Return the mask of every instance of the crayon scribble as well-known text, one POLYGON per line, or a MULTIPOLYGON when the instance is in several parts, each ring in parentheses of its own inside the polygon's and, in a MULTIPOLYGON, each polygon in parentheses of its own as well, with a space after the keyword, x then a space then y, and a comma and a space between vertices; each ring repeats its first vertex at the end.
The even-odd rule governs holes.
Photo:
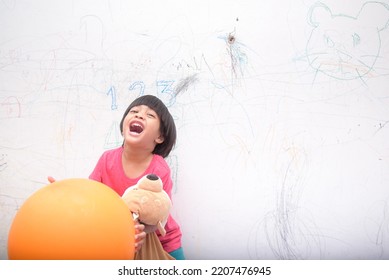
POLYGON ((314 27, 306 45, 306 53, 309 65, 316 71, 337 79, 345 80, 358 79, 363 79, 366 75, 371 74, 381 50, 381 40, 380 33, 388 27, 389 13, 389 5, 381 2, 367 2, 363 4, 357 15, 334 14, 328 6, 320 2, 311 7, 308 14, 308 23, 314 27))

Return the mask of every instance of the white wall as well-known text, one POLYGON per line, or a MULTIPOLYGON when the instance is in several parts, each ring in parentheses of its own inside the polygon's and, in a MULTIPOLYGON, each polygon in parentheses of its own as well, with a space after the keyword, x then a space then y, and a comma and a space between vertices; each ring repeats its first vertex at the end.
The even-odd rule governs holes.
POLYGON ((174 116, 178 130, 178 144, 169 159, 174 175, 174 215, 182 227, 184 248, 188 259, 389 259, 389 245, 389 2, 343 1, 327 0, 318 5, 313 1, 198 1, 95 1, 0 1, 0 258, 7 259, 7 235, 14 215, 25 199, 45 185, 47 174, 57 178, 88 177, 102 151, 121 145, 118 124, 125 109, 132 100, 142 94, 155 94, 165 101, 174 116))

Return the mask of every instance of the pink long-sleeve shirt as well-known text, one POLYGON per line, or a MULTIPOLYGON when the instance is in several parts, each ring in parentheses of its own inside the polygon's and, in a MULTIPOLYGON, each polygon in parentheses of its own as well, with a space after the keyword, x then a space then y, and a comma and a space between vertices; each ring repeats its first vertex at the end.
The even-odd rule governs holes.
MULTIPOLYGON (((104 152, 98 161, 93 171, 89 177, 91 179, 102 183, 110 187, 114 190, 121 196, 127 188, 136 184, 140 178, 147 174, 153 173, 159 176, 163 183, 163 188, 171 199, 172 184, 170 168, 166 162, 161 156, 154 154, 151 163, 142 175, 137 178, 129 178, 125 175, 122 163, 123 146, 115 149, 104 152)), ((166 231, 166 236, 161 236, 158 232, 158 236, 165 251, 171 252, 180 248, 181 246, 181 238, 182 234, 179 226, 173 218, 169 215, 168 220, 165 227, 166 231)))

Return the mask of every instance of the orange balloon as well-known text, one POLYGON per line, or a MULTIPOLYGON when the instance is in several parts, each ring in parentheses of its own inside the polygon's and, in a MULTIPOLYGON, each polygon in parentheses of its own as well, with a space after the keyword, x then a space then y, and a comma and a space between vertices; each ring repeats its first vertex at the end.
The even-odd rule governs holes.
POLYGON ((67 179, 52 183, 37 191, 27 199, 16 214, 10 229, 8 239, 8 259, 69 259, 134 259, 135 232, 133 219, 130 211, 119 195, 106 185, 89 179, 67 179))

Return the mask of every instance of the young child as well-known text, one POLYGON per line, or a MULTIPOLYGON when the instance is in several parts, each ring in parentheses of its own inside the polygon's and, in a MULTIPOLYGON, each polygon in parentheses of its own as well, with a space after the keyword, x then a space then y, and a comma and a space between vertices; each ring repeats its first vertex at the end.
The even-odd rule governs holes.
MULTIPOLYGON (((151 95, 144 95, 133 101, 126 110, 120 123, 120 129, 124 139, 123 144, 121 147, 104 152, 97 163, 89 178, 103 183, 110 187, 114 190, 121 196, 128 187, 135 185, 142 176, 151 173, 158 175, 162 179, 164 189, 171 198, 172 185, 171 172, 169 167, 164 158, 168 156, 176 142, 176 129, 174 121, 167 108, 160 99, 151 95)), ((181 231, 179 226, 170 215, 165 227, 166 231, 166 236, 158 235, 164 250, 176 259, 185 259, 181 245, 181 231)), ((140 247, 145 236, 143 225, 137 225, 136 244, 140 247)))

